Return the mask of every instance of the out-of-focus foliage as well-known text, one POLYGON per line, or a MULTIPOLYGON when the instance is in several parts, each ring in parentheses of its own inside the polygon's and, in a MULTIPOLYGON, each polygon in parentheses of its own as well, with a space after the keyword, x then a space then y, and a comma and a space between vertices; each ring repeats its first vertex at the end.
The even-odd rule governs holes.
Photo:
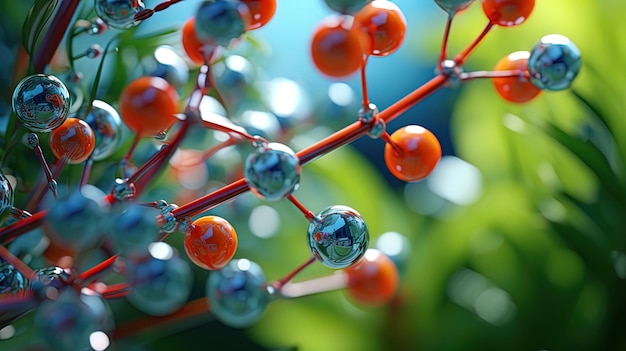
MULTIPOLYGON (((626 5, 615 1, 580 1, 575 4, 564 1, 537 1, 536 8, 527 22, 518 28, 495 28, 467 64, 467 70, 490 69, 502 57, 513 51, 528 50, 545 34, 560 33, 572 39, 583 53, 583 68, 571 90, 556 93, 546 92, 533 102, 517 106, 500 100, 490 81, 475 81, 463 86, 451 123, 452 133, 458 156, 478 167, 483 178, 483 194, 475 204, 451 210, 431 227, 428 236, 416 248, 416 259, 410 274, 421 278, 410 281, 408 307, 398 313, 396 332, 391 339, 398 348, 439 350, 484 349, 556 350, 563 349, 623 349, 626 343, 621 331, 626 324, 623 314, 623 297, 626 288, 624 271, 626 194, 624 168, 626 157, 624 86, 625 67, 619 64, 626 54, 622 36, 626 28, 620 16, 626 13, 626 5)), ((480 27, 479 6, 474 6, 455 23, 456 34, 470 40, 474 32, 462 27, 480 27)))

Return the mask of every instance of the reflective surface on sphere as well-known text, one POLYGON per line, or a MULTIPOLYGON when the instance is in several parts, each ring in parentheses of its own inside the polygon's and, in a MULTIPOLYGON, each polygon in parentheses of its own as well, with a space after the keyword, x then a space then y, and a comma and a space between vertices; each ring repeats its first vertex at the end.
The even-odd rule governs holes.
MULTIPOLYGON (((492 78, 492 82, 497 92, 504 100, 515 103, 525 103, 537 97, 542 91, 525 77, 526 74, 522 73, 524 76, 510 77, 500 77, 492 78)), ((526 51, 516 51, 500 59, 493 69, 496 71, 519 70, 526 73, 528 72, 528 60, 530 56, 530 52, 526 51)))
POLYGON ((401 9, 393 2, 386 0, 375 0, 370 2, 355 14, 355 23, 361 27, 362 31, 368 34, 370 47, 363 52, 376 56, 384 56, 389 55, 397 50, 402 44, 404 40, 407 28, 407 21, 401 9))
POLYGON ((137 23, 134 18, 135 14, 145 9, 145 7, 142 0, 96 0, 95 5, 95 10, 98 16, 108 25, 114 28, 121 29, 127 29, 134 26, 137 23))
POLYGON ((250 188, 254 194, 263 199, 270 201, 277 201, 291 194, 298 188, 300 179, 301 167, 297 156, 294 151, 285 145, 278 143, 270 143, 261 147, 247 157, 244 168, 244 176, 250 188))
MULTIPOLYGON (((91 108, 84 120, 93 130, 95 137, 95 146, 90 157, 95 161, 99 161, 108 157, 116 151, 120 144, 122 139, 122 121, 117 111, 112 106, 105 102, 100 100, 94 100, 91 108)), ((76 117, 82 117, 86 109, 83 108, 77 112, 76 117)))
POLYGON ((369 232, 365 222, 358 212, 353 209, 346 206, 338 205, 328 207, 319 213, 316 220, 311 221, 307 230, 307 235, 308 245, 315 258, 330 268, 338 269, 345 268, 350 266, 362 257, 368 247, 369 241, 369 232))
POLYGON ((75 189, 71 191, 59 194, 58 200, 51 197, 46 198, 46 205, 48 212, 44 220, 43 228, 47 236, 59 246, 65 246, 75 250, 79 250, 91 248, 101 242, 104 234, 102 226, 106 214, 108 210, 108 206, 102 201, 104 194, 101 190, 91 185, 86 185, 80 189, 75 189))
POLYGON ((8 179, 0 172, 0 220, 6 215, 13 205, 14 198, 13 191, 12 187, 8 179))
POLYGON ((207 282, 207 295, 212 312, 219 321, 228 326, 238 328, 244 328, 252 325, 262 316, 270 300, 270 296, 267 290, 266 281, 263 271, 258 264, 247 259, 233 260, 226 266, 220 270, 211 272, 207 282))
POLYGON ((238 245, 238 238, 235 230, 231 224, 226 220, 220 217, 214 216, 204 216, 195 220, 185 233, 184 244, 185 251, 192 262, 203 269, 214 270, 222 268, 231 260, 235 253, 238 245))
POLYGON ((35 132, 49 132, 61 125, 67 118, 70 105, 70 100, 69 91, 59 79, 50 75, 36 74, 27 77, 21 80, 16 87, 13 93, 12 102, 13 109, 18 118, 25 127, 35 132))
POLYGON ((332 10, 338 12, 342 14, 353 14, 358 11, 366 5, 366 4, 372 0, 324 0, 327 6, 332 10))
POLYGON ((127 258, 124 261, 126 268, 126 278, 132 289, 127 298, 130 303, 147 314, 158 316, 167 315, 177 310, 184 305, 188 298, 192 287, 192 272, 187 261, 182 259, 170 245, 164 242, 156 242, 149 245, 147 255, 143 257, 127 258))
POLYGON ((452 15, 468 8, 475 0, 434 0, 436 4, 449 14, 452 15))
POLYGON ((38 330, 39 334, 46 342, 50 350, 91 350, 89 337, 93 333, 101 330, 98 320, 93 317, 93 312, 90 307, 81 301, 78 294, 72 289, 63 289, 55 300, 44 300, 35 311, 34 319, 34 323, 38 330))
POLYGON ((110 236, 113 245, 118 253, 124 256, 144 256, 148 251, 148 246, 152 243, 158 240, 159 228, 155 219, 158 213, 155 209, 136 203, 132 203, 120 212, 110 224, 110 236))
POLYGON ((581 65, 581 53, 577 46, 569 39, 563 35, 555 34, 551 34, 543 37, 532 49, 528 62, 528 68, 530 75, 530 81, 536 86, 541 89, 555 91, 568 89, 579 72, 581 65))
POLYGON ((12 265, 0 257, 0 294, 10 294, 27 288, 29 284, 29 280, 12 265))
POLYGON ((211 1, 204 1, 199 7, 196 13, 196 19, 195 26, 197 38, 202 42, 213 45, 228 46, 233 40, 238 38, 243 35, 246 29, 246 25, 238 8, 238 3, 227 0, 215 0, 211 1))
POLYGON ((51 267, 46 267, 35 270, 34 275, 30 283, 30 288, 41 297, 54 297, 55 294, 62 290, 68 290, 63 288, 67 286, 70 274, 60 267, 53 266, 51 267))
POLYGON ((68 164, 78 164, 87 160, 93 151, 95 144, 95 134, 91 127, 84 121, 76 118, 67 118, 63 124, 52 131, 49 140, 51 150, 57 159, 65 159, 68 164))

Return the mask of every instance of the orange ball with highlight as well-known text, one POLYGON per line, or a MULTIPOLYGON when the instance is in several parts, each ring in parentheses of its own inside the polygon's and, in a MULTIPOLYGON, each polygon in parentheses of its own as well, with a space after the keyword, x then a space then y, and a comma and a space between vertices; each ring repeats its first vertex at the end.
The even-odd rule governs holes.
POLYGON ((247 30, 252 30, 260 28, 266 25, 273 17, 275 13, 276 9, 276 0, 240 0, 247 5, 249 13, 250 21, 247 25, 247 30))
POLYGON ((387 0, 374 0, 363 7, 360 11, 355 14, 355 21, 369 37, 371 42, 367 54, 377 56, 386 56, 396 51, 404 41, 407 25, 405 16, 396 4, 387 0))
POLYGON ((348 293, 358 302, 369 305, 381 305, 389 302, 394 296, 397 290, 399 280, 399 276, 397 268, 395 264, 390 258, 380 251, 376 249, 368 249, 362 258, 353 265, 344 270, 348 275, 348 293))
POLYGON ((155 136, 171 127, 177 120, 175 114, 177 113, 179 96, 176 90, 164 78, 149 76, 143 76, 129 83, 122 92, 120 97, 119 104, 120 115, 123 121, 130 130, 141 136, 155 136))
POLYGON ((337 78, 343 78, 351 75, 358 71, 364 63, 364 53, 369 50, 369 39, 365 33, 356 26, 353 17, 349 16, 341 16, 331 15, 324 20, 315 30, 311 43, 311 57, 316 68, 322 73, 330 77, 337 78))
POLYGON ((63 124, 52 131, 49 140, 51 151, 57 159, 61 159, 65 158, 67 163, 72 164, 78 164, 87 160, 95 148, 95 134, 91 127, 84 121, 76 118, 67 118, 63 124))
POLYGON ((515 103, 524 103, 534 99, 542 91, 527 79, 528 71, 528 60, 530 56, 530 52, 526 51, 519 51, 510 54, 500 60, 495 66, 494 71, 513 71, 518 70, 521 72, 519 76, 509 77, 501 77, 493 78, 492 81, 497 92, 504 100, 515 103))
POLYGON ((225 266, 233 258, 238 246, 238 239, 235 230, 230 223, 221 217, 213 216, 205 216, 195 220, 186 232, 184 240, 184 248, 190 260, 199 267, 209 270, 216 270, 225 266))
POLYGON ((439 141, 433 133, 423 127, 415 125, 408 125, 396 131, 390 136, 391 142, 385 145, 384 156, 386 165, 390 172, 398 179, 408 182, 412 182, 420 180, 428 176, 432 171, 440 160, 442 153, 441 147, 439 141))
POLYGON ((205 44, 200 41, 197 37, 195 27, 195 19, 196 18, 192 17, 185 22, 182 29, 182 37, 181 39, 183 48, 185 52, 191 61, 198 65, 201 65, 205 63, 205 55, 203 52, 205 44))

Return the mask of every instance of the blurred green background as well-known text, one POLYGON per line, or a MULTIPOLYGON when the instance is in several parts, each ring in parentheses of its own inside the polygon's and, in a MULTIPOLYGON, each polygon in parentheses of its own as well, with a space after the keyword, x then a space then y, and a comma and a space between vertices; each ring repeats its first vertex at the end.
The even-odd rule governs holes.
MULTIPOLYGON (((383 141, 364 138, 305 166, 297 198, 314 213, 334 203, 355 207, 367 221, 374 244, 384 232, 399 232, 408 239, 408 254, 401 262, 401 282, 396 299, 386 307, 362 307, 342 291, 273 302, 257 325, 247 330, 228 329, 207 315, 199 320, 156 328, 114 343, 116 349, 145 350, 202 347, 217 349, 328 350, 625 350, 626 238, 626 134, 625 112, 626 44, 625 3, 614 0, 537 0, 535 10, 526 23, 516 28, 495 28, 467 62, 465 71, 491 69, 499 59, 514 51, 529 50, 545 34, 560 33, 574 41, 583 53, 583 69, 570 91, 546 92, 529 104, 511 105, 501 100, 488 80, 469 82, 455 90, 440 90, 387 126, 389 133, 405 124, 420 124, 430 129, 440 138, 445 155, 433 176, 422 182, 405 184, 393 179, 382 163, 383 141)), ((308 57, 308 41, 314 27, 328 12, 321 0, 296 1, 280 0, 274 20, 228 53, 244 56, 253 64, 253 75, 222 75, 229 112, 236 121, 260 129, 272 137, 300 149, 356 119, 360 90, 357 76, 340 83, 317 74, 308 57), (272 112, 285 131, 245 121, 244 111, 272 112), (352 92, 353 99, 333 100, 332 88, 352 92), (295 103, 281 116, 286 101, 295 103)), ((260 263, 269 281, 280 278, 309 258, 304 238, 307 222, 289 202, 266 203, 247 193, 237 200, 210 211, 229 220, 236 228, 241 242, 236 257, 245 257, 260 263), (264 221, 254 220, 262 210, 264 221)), ((368 66, 369 96, 382 110, 433 75, 446 16, 432 1, 396 0, 408 20, 408 33, 403 47, 389 57, 371 59, 368 66)), ((192 14, 198 1, 183 1, 137 27, 135 39, 124 38, 104 77, 98 97, 114 104, 125 82, 148 68, 123 61, 124 53, 135 52, 134 63, 150 55, 157 44, 168 44, 180 51, 178 27, 192 14), (144 40, 157 31, 164 31, 166 35, 144 40)), ((181 205, 191 196, 203 195, 229 179, 249 150, 242 148, 213 158, 206 164, 210 180, 198 188, 181 191, 174 172, 165 172, 145 196, 150 199, 163 198, 181 205)), ((22 23, 30 2, 1 1, 2 57, 15 58, 22 23)), ((449 49, 456 54, 481 31, 486 22, 479 1, 454 21, 449 49)), ((123 300, 111 302, 118 327, 142 314, 123 300)), ((12 62, 1 71, 3 117, 9 116, 12 62)), ((93 176, 106 192, 111 183, 110 170, 119 154, 95 167, 93 176)), ((29 332, 0 343, 1 350, 17 349, 37 339, 29 332)), ((184 147, 200 149, 216 143, 214 134, 202 131, 184 147)), ((331 270, 316 263, 296 277, 296 281, 332 274, 331 270)), ((196 269, 192 298, 202 296, 208 272, 196 269)), ((85 89, 93 79, 93 60, 76 62, 84 74, 85 89)), ((93 41, 104 43, 111 30, 102 37, 84 37, 74 45, 77 52, 93 41)), ((182 251, 182 235, 174 235, 167 240, 182 251)), ((191 81, 178 87, 183 94, 191 89, 191 81)), ((146 140, 142 145, 149 154, 152 144, 146 140)), ((145 1, 149 8, 159 2, 145 1)))

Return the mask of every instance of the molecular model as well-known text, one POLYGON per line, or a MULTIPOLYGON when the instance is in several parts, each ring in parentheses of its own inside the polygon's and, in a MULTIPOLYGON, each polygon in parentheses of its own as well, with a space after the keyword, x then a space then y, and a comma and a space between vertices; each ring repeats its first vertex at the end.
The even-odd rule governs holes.
POLYGON ((105 350, 132 332, 117 322, 110 304, 123 298, 147 315, 147 329, 155 317, 182 319, 208 313, 228 328, 249 328, 266 315, 268 304, 344 288, 355 302, 376 306, 390 303, 400 282, 396 258, 375 247, 366 220, 359 212, 359 204, 330 204, 318 213, 307 209, 306 200, 297 198, 301 181, 306 183, 305 165, 360 138, 380 139, 388 172, 403 182, 423 181, 437 165, 443 153, 436 134, 415 123, 388 132, 387 124, 439 89, 454 88, 472 79, 490 79, 501 98, 512 103, 526 103, 543 92, 569 89, 581 66, 581 52, 567 37, 557 34, 545 35, 530 49, 506 54, 491 71, 464 71, 464 63, 494 27, 518 27, 532 14, 535 0, 434 0, 447 15, 443 42, 433 77, 383 110, 368 93, 366 75, 367 59, 391 55, 403 44, 408 24, 402 9, 391 0, 323 0, 333 14, 321 20, 310 37, 310 60, 319 73, 332 81, 360 75, 361 94, 353 122, 304 148, 295 150, 287 138, 277 139, 241 124, 225 108, 229 103, 215 81, 215 66, 226 61, 225 51, 246 41, 250 33, 271 21, 281 0, 209 0, 198 3, 176 0, 164 1, 149 9, 141 0, 35 1, 25 21, 25 36, 12 97, 12 115, 2 139, 0 185, 0 328, 10 340, 13 326, 28 316, 48 350, 105 350), (237 255, 238 246, 245 244, 228 217, 214 211, 249 191, 262 202, 288 202, 306 219, 300 250, 309 252, 311 257, 282 278, 268 281, 260 263, 237 255), (193 5, 194 15, 175 31, 183 50, 177 53, 189 70, 193 88, 187 94, 173 72, 136 75, 123 82, 107 75, 108 62, 115 59, 125 34, 153 20, 156 13, 193 5), (161 179, 165 170, 177 171, 175 162, 194 133, 207 130, 221 136, 208 145, 199 142, 197 153, 186 153, 187 167, 203 163, 234 147, 245 151, 245 158, 216 188, 180 203, 158 197, 158 187, 168 187, 170 194, 177 192, 176 181, 165 186, 161 179), (482 6, 488 24, 472 42, 456 56, 449 55, 447 45, 452 22, 470 6, 482 6), (323 264, 336 274, 310 281, 291 281, 311 264, 323 264), (195 268, 208 271, 204 297, 190 300, 195 268), (40 167, 26 170, 11 165, 17 152, 35 156, 40 167), (62 70, 51 64, 60 45, 68 49, 67 67, 62 70), (104 79, 121 91, 117 100, 101 100, 104 79), (90 60, 94 76, 84 77, 77 68, 80 61, 90 60), (78 54, 86 41, 116 33, 104 45, 92 44, 78 54), (76 85, 87 84, 87 94, 77 94, 76 85), (185 253, 181 255, 171 242, 181 241, 185 253))

